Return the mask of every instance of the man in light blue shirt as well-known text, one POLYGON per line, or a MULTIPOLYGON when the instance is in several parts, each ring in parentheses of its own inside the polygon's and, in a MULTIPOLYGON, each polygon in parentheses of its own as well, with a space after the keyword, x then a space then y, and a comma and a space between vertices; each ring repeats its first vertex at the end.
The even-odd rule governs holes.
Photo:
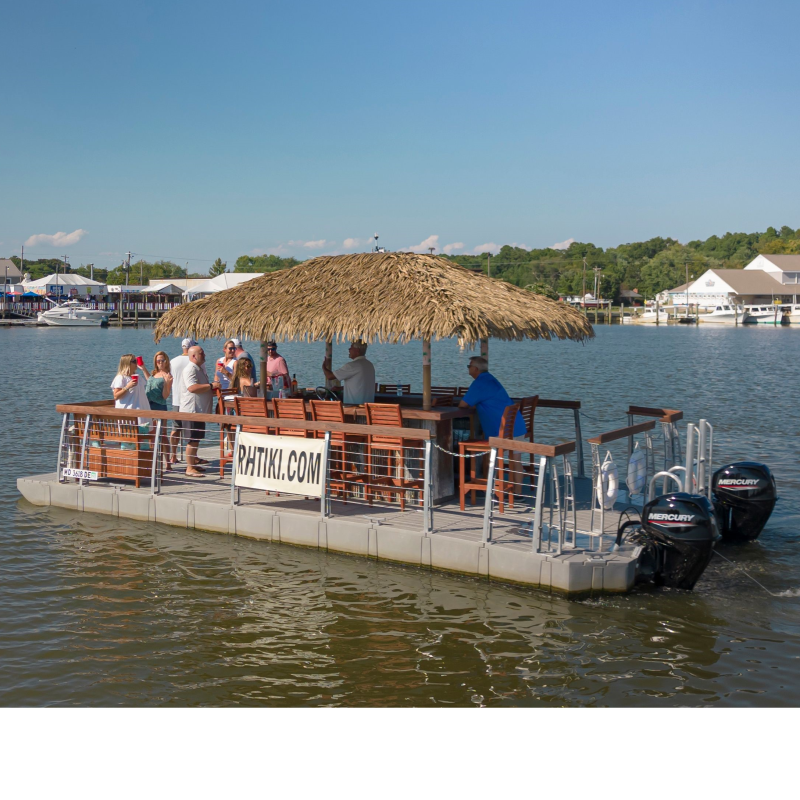
MULTIPOLYGON (((514 403, 502 385, 488 370, 488 362, 483 356, 478 356, 470 358, 468 370, 473 382, 458 406, 465 408, 473 408, 477 410, 483 432, 484 438, 497 437, 500 433, 500 425, 505 409, 514 403)), ((505 451, 511 476, 514 495, 520 494, 522 475, 520 452, 505 451)), ((526 425, 521 413, 517 411, 513 431, 513 440, 524 440, 526 431, 526 425)))

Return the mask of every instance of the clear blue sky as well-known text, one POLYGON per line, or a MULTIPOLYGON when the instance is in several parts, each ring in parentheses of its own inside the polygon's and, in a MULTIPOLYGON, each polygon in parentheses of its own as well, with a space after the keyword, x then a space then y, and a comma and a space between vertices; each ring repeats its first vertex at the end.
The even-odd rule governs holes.
POLYGON ((376 230, 388 249, 404 249, 436 236, 436 246, 461 244, 465 253, 488 243, 546 246, 572 238, 605 246, 667 234, 685 241, 731 230, 764 230, 768 225, 800 227, 799 3, 793 2, 357 2, 26 2, 2 4, 3 62, 0 78, 3 114, 0 141, 0 256, 16 253, 33 235, 76 234, 26 246, 26 256, 68 253, 74 266, 84 261, 114 267, 123 251, 190 262, 191 269, 203 272, 217 255, 231 263, 241 254, 268 251, 301 256, 356 250, 376 230))

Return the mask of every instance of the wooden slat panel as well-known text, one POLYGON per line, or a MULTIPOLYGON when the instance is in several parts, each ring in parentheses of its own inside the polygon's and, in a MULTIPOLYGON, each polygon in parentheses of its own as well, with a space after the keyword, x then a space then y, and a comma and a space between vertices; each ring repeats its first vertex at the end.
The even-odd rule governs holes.
POLYGON ((640 423, 604 433, 587 440, 591 444, 604 444, 643 432, 654 428, 656 423, 653 419, 648 421, 640 423))
POLYGON ((555 445, 549 445, 526 441, 517 441, 505 439, 497 437, 489 437, 488 442, 489 446, 504 450, 511 450, 519 452, 525 452, 537 455, 549 457, 553 457, 570 453, 576 449, 576 444, 574 441, 562 443, 555 445))
MULTIPOLYGON (((55 407, 58 413, 90 414, 97 416, 120 418, 147 418, 169 420, 184 420, 214 424, 277 427, 281 421, 275 418, 212 414, 148 411, 133 409, 103 408, 102 413, 98 414, 97 406, 60 404, 55 407)), ((402 428, 374 425, 370 426, 345 423, 288 420, 287 428, 317 431, 326 431, 361 434, 383 435, 424 440, 432 439, 430 431, 418 428, 402 428)))

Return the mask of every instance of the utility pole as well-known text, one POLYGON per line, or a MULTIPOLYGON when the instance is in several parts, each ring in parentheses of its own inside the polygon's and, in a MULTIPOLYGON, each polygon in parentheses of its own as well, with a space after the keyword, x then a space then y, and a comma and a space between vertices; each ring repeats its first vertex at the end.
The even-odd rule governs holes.
POLYGON ((24 244, 21 248, 21 262, 20 271, 23 276, 23 280, 24 278, 24 244))
POLYGON ((131 253, 130 251, 126 253, 127 258, 125 270, 126 274, 126 287, 129 282, 129 277, 131 264, 130 263, 131 253))
POLYGON ((491 254, 487 252, 487 276, 491 278, 490 264, 491 254))
POLYGON ((585 299, 586 289, 586 269, 587 267, 586 258, 584 255, 583 260, 583 270, 582 285, 582 289, 581 302, 583 303, 585 299))
POLYGON ((90 268, 90 279, 93 280, 93 272, 94 264, 92 263, 88 265, 90 268))

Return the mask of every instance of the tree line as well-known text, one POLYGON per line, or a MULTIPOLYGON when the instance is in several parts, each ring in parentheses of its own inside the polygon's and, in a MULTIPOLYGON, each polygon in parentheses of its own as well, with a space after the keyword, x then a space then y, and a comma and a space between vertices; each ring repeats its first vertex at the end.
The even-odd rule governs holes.
MULTIPOLYGON (((647 298, 684 283, 687 275, 696 278, 709 268, 742 268, 760 254, 800 253, 800 229, 783 226, 779 230, 770 226, 765 232, 747 233, 729 233, 683 244, 672 238, 656 237, 643 242, 622 244, 605 250, 590 243, 574 242, 565 250, 546 248, 528 250, 505 244, 497 254, 443 256, 465 267, 490 273, 494 277, 542 294, 557 295, 580 295, 585 282, 586 292, 594 291, 594 268, 599 268, 600 296, 618 301, 620 291, 636 289, 647 298)), ((214 277, 227 271, 227 264, 218 257, 207 273, 187 273, 186 268, 167 260, 152 262, 140 260, 130 266, 129 284, 148 283, 151 279, 177 282, 181 279, 214 277)), ((295 266, 302 262, 296 258, 273 255, 241 256, 235 260, 233 272, 271 272, 295 266)), ((57 271, 90 276, 90 266, 82 264, 79 268, 65 267, 60 259, 41 259, 25 262, 24 269, 34 280, 57 271)), ((112 270, 94 268, 94 279, 107 284, 125 284, 125 271, 122 264, 112 270)), ((19 268, 20 258, 12 255, 11 259, 19 268)))
POLYGON ((490 268, 492 276, 535 291, 565 295, 580 295, 583 288, 585 259, 585 284, 587 293, 594 290, 594 267, 600 268, 600 295, 618 301, 620 291, 636 289, 647 298, 685 283, 687 275, 696 278, 708 269, 741 269, 760 254, 800 253, 800 230, 784 226, 778 230, 772 226, 762 233, 728 233, 682 244, 675 239, 658 237, 642 242, 624 244, 604 250, 590 243, 573 242, 565 251, 548 248, 527 250, 507 245, 489 259, 489 253, 473 256, 449 256, 451 260, 466 267, 486 272, 490 268))

